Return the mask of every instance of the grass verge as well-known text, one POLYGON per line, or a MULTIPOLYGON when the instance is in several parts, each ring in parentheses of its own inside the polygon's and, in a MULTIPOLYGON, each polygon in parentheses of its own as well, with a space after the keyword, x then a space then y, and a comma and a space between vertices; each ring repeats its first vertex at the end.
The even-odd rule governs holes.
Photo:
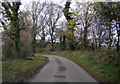
POLYGON ((104 52, 100 52, 84 51, 62 51, 64 52, 58 51, 54 51, 56 52, 43 52, 40 54, 47 54, 58 55, 69 59, 80 65, 85 69, 93 76, 97 79, 101 81, 99 82, 105 82, 103 83, 110 82, 111 82, 115 84, 119 83, 120 84, 120 74, 119 72, 120 68, 118 62, 119 64, 120 60, 115 54, 112 54, 104 52))
POLYGON ((32 75, 34 71, 43 64, 45 63, 45 57, 39 55, 35 55, 35 56, 31 58, 33 60, 24 60, 18 59, 20 60, 16 59, 18 60, 11 60, 3 61, 2 64, 2 82, 18 82, 22 80, 29 74, 30 75, 31 73, 32 75))

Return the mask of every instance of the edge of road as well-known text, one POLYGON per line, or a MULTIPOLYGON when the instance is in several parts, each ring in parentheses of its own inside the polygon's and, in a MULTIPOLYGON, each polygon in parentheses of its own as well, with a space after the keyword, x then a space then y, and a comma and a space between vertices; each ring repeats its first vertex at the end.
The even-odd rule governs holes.
MULTIPOLYGON (((69 60, 76 64, 84 70, 93 78, 100 84, 103 83, 98 79, 86 69, 76 62, 68 58, 64 57, 62 58, 64 58, 69 60)), ((44 55, 48 55, 50 54, 40 54, 41 56, 44 55)), ((58 55, 52 55, 54 56, 58 56, 58 55)), ((61 57, 63 56, 59 56, 60 57, 61 57)), ((49 57, 47 57, 47 58, 48 58, 49 57)), ((45 57, 46 57, 46 56, 45 56, 45 57)))
MULTIPOLYGON (((71 61, 76 64, 84 70, 93 78, 99 83, 102 84, 99 82, 102 82, 98 79, 86 69, 76 62, 68 58, 65 59, 67 59, 71 61)), ((64 58, 66 57, 62 57, 64 58)), ((60 57, 61 57, 61 56, 60 55, 60 57)))
MULTIPOLYGON (((20 82, 28 82, 26 81, 32 78, 36 75, 47 65, 49 61, 48 57, 45 56, 45 62, 41 65, 33 72, 31 73, 32 72, 28 72, 25 76, 20 82)), ((84 70, 93 78, 100 84, 101 84, 101 81, 98 79, 86 69, 76 62, 68 58, 62 57, 69 60, 76 64, 84 70)), ((44 55, 50 55, 48 54, 41 54, 41 56, 44 55)), ((55 55, 53 56, 57 56, 59 55, 55 55)), ((63 56, 58 56, 61 57, 63 56)))
POLYGON ((21 82, 28 82, 26 81, 32 78, 36 75, 47 65, 49 61, 48 57, 45 57, 45 62, 34 70, 33 72, 30 71, 27 73, 25 75, 20 81, 21 82))

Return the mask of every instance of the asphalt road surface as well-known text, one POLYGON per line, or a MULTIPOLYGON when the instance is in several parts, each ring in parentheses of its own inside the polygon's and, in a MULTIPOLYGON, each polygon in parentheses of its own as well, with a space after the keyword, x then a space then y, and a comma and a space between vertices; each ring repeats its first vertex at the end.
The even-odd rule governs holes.
POLYGON ((39 73, 34 77, 33 78, 28 80, 28 82, 98 82, 93 78, 89 75, 89 74, 76 64, 69 60, 65 58, 59 56, 51 55, 47 55, 39 54, 46 57, 48 57, 49 61, 47 65, 39 72, 41 73, 39 73))

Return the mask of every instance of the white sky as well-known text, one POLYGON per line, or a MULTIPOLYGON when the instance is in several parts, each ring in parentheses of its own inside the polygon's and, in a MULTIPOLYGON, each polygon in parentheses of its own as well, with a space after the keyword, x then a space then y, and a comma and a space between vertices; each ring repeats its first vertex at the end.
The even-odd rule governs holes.
MULTIPOLYGON (((65 7, 66 0, 20 0, 22 3, 21 7, 19 8, 22 9, 23 9, 25 5, 33 1, 45 2, 45 1, 49 2, 53 2, 62 6, 63 7, 65 7)), ((80 2, 102 2, 100 1, 107 2, 119 2, 120 0, 71 0, 71 8, 72 7, 73 7, 75 1, 80 2)), ((14 0, 10 0, 8 1, 12 1, 14 0)), ((3 1, 5 0, 1 0, 3 1)), ((70 1, 70 0, 67 0, 69 1, 70 1)), ((17 0, 17 1, 18 1, 18 0, 17 0)))
MULTIPOLYGON (((102 2, 100 1, 107 2, 116 2, 120 1, 120 0, 77 0, 79 2, 94 2, 92 1, 97 2, 102 2)), ((9 2, 16 1, 21 1, 28 2, 35 1, 40 1, 41 2, 46 1, 44 0, 8 0, 9 2)), ((67 0, 46 0, 47 1, 52 1, 59 2, 63 2, 67 0)), ((7 0, 0 0, 0 2, 5 2, 7 0)), ((70 0, 73 1, 76 1, 74 0, 70 0)), ((71 1, 69 0, 67 1, 71 1)))
MULTIPOLYGON (((24 10, 24 9, 26 5, 27 4, 28 4, 33 1, 40 1, 41 3, 46 1, 49 2, 51 1, 62 6, 64 9, 66 1, 67 0, 21 0, 22 5, 20 6, 20 10, 24 10)), ((61 21, 65 20, 65 17, 63 16, 58 20, 61 21)), ((70 5, 73 7, 72 5, 75 5, 73 4, 70 5)), ((74 0, 71 1, 73 2, 74 0)))
POLYGON ((21 9, 23 9, 25 5, 33 1, 40 1, 41 3, 46 1, 49 2, 51 1, 62 6, 63 8, 66 2, 66 0, 21 0, 22 6, 21 4, 21 9))

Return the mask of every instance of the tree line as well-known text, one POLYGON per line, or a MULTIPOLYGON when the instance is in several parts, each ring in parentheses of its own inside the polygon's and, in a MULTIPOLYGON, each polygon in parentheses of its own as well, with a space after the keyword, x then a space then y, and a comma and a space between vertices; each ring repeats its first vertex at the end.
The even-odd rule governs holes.
POLYGON ((20 2, 11 2, 7 1, 5 2, 1 2, 0 5, 0 12, 1 16, 2 16, 0 20, 1 26, 3 29, 2 33, 3 35, 2 42, 3 40, 3 59, 16 58, 20 58, 24 59, 30 56, 32 56, 37 52, 49 50, 51 51, 58 50, 70 50, 72 51, 78 49, 91 50, 95 50, 99 51, 105 49, 105 47, 108 51, 113 50, 115 50, 119 52, 120 48, 120 2, 85 2, 81 3, 77 1, 75 3, 75 7, 71 7, 72 2, 68 1, 66 1, 65 7, 63 7, 59 5, 52 2, 31 2, 24 7, 24 10, 20 10, 20 6, 23 4, 19 1, 20 2))

